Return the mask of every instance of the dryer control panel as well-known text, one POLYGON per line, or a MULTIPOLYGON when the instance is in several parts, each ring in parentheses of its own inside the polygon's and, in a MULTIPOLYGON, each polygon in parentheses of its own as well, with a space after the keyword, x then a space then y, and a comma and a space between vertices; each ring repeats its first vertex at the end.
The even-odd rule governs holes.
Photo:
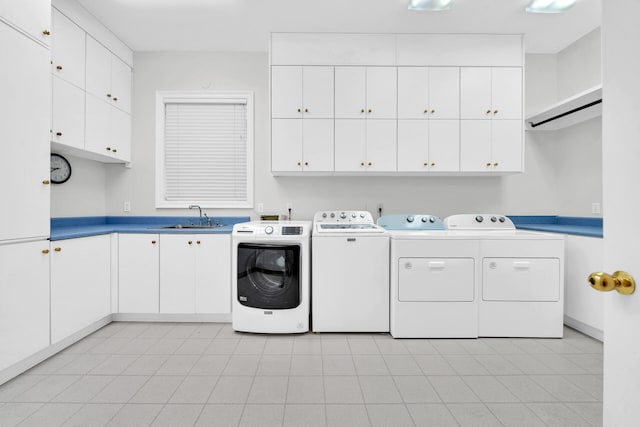
POLYGON ((447 229, 470 230, 515 230, 516 228, 514 224, 506 215, 498 214, 460 214, 450 216, 444 219, 444 224, 447 229))

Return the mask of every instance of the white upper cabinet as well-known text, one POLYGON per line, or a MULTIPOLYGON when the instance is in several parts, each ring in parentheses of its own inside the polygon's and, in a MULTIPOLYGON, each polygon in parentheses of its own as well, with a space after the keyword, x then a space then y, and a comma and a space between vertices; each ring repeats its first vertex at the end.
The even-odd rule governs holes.
POLYGON ((0 0, 0 17, 4 20, 28 34, 35 39, 47 45, 50 45, 51 25, 51 0, 0 0))
POLYGON ((333 118, 334 112, 334 99, 333 95, 334 85, 334 72, 333 67, 309 67, 275 66, 271 69, 272 87, 272 118, 333 118))
POLYGON ((85 91, 78 87, 55 76, 52 79, 53 91, 52 128, 51 137, 51 141, 82 150, 85 145, 84 135, 85 127, 85 91))
POLYGON ((522 69, 518 67, 462 67, 460 80, 461 92, 461 119, 522 119, 522 69))
POLYGON ((130 161, 131 145, 131 119, 130 115, 106 103, 92 95, 86 93, 86 99, 85 112, 86 116, 85 127, 86 131, 85 138, 85 150, 102 156, 104 162, 125 162, 130 161))
POLYGON ((460 165, 462 172, 518 172, 523 170, 522 141, 522 120, 461 120, 460 165))
POLYGON ((407 172, 456 172, 460 170, 459 165, 460 142, 459 133, 459 120, 398 120, 398 171, 407 172))
POLYGON ((460 72, 459 67, 398 67, 398 119, 459 119, 460 72))
POLYGON ((331 172, 334 168, 334 121, 330 119, 299 120, 295 119, 273 119, 272 124, 272 171, 295 172, 301 171, 314 172, 331 172))
POLYGON ((85 89, 85 66, 86 32, 54 8, 52 11, 52 71, 53 75, 82 89, 85 89))
POLYGON ((131 103, 130 99, 131 95, 131 69, 123 62, 92 37, 87 35, 86 42, 86 92, 126 112, 130 112, 131 103))
POLYGON ((339 172, 391 172, 396 170, 397 132, 395 120, 373 120, 337 119, 335 125, 335 170, 339 172))
POLYGON ((335 118, 395 119, 397 115, 397 67, 335 67, 335 118))
POLYGON ((2 191, 2 201, 3 207, 0 211, 0 241, 26 238, 49 237, 50 195, 49 146, 51 119, 51 98, 50 53, 48 49, 37 43, 0 21, 0 57, 10 60, 10 66, 5 66, 0 81, 0 115, 1 119, 0 138, 2 142, 4 162, 2 174, 8 180, 2 191))

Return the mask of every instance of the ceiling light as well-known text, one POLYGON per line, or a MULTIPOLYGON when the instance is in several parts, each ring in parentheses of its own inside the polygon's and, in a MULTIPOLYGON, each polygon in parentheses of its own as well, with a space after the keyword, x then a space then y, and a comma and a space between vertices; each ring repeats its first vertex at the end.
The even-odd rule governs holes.
POLYGON ((564 11, 570 8, 575 4, 577 0, 531 0, 530 4, 526 9, 527 12, 540 13, 559 13, 564 11))
POLYGON ((410 0, 408 8, 409 10, 426 11, 435 11, 446 10, 450 9, 453 2, 453 0, 410 0))

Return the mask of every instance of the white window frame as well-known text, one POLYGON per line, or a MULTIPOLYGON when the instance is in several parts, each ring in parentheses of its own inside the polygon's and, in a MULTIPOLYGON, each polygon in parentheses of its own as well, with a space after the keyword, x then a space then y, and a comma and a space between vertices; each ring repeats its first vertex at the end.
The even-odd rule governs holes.
POLYGON ((187 208, 189 204, 196 204, 204 208, 253 208, 254 202, 254 97, 253 91, 156 91, 156 139, 155 143, 156 151, 156 189, 155 202, 156 208, 187 208), (179 103, 189 103, 193 104, 204 103, 233 103, 239 101, 246 104, 247 108, 247 191, 247 201, 213 201, 193 200, 188 202, 182 201, 168 201, 164 199, 165 172, 164 168, 165 134, 165 114, 166 104, 179 103))

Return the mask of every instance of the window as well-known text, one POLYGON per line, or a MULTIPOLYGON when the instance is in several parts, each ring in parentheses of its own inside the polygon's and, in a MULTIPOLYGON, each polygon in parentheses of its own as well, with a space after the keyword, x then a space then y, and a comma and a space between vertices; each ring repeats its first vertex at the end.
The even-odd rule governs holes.
POLYGON ((205 208, 253 208, 253 92, 213 92, 207 91, 187 92, 159 91, 157 95, 156 142, 156 208, 185 208, 190 204, 197 204, 205 208))

